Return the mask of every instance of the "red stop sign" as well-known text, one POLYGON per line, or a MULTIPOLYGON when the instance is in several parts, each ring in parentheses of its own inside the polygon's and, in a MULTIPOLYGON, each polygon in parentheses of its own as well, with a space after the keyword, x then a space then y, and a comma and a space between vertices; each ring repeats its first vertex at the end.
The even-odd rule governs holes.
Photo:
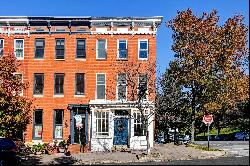
POLYGON ((203 118, 203 122, 206 124, 211 124, 213 121, 213 115, 209 114, 211 115, 204 115, 203 118))

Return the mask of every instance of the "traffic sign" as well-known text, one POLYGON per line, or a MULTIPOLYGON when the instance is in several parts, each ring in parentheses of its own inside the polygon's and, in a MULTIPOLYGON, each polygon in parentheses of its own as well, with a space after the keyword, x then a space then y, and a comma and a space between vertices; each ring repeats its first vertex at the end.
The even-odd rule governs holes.
POLYGON ((204 115, 203 117, 203 121, 205 124, 209 124, 210 125, 213 121, 213 115, 209 114, 210 115, 204 115))

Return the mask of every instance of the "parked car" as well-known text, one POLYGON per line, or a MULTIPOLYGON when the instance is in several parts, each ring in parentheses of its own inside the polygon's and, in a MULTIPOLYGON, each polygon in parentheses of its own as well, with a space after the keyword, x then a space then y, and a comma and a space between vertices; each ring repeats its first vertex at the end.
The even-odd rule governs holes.
POLYGON ((215 135, 213 139, 215 141, 224 141, 225 139, 225 137, 221 135, 215 135))
POLYGON ((164 135, 159 135, 158 138, 157 142, 160 143, 165 143, 164 135))
POLYGON ((4 165, 14 165, 12 166, 19 165, 20 163, 20 158, 17 154, 17 147, 14 141, 6 138, 0 137, 0 164, 1 166, 4 165))
POLYGON ((249 140, 249 133, 247 132, 242 132, 244 131, 240 132, 237 132, 235 135, 235 140, 245 140, 243 141, 248 140, 249 140))

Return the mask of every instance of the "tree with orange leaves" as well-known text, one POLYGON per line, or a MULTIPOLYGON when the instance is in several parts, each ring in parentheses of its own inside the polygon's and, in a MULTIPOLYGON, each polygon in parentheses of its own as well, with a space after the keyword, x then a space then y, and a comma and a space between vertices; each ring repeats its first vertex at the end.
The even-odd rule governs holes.
POLYGON ((247 36, 248 30, 243 21, 243 16, 237 15, 228 19, 222 26, 218 25, 219 18, 217 15, 217 11, 215 10, 208 14, 204 12, 201 16, 193 14, 191 8, 182 12, 178 12, 175 18, 167 22, 167 26, 173 30, 173 42, 172 49, 175 53, 175 56, 178 67, 175 69, 178 74, 180 83, 182 85, 188 90, 190 95, 192 112, 191 133, 192 133, 191 140, 194 141, 195 121, 198 117, 200 119, 205 114, 211 113, 217 115, 217 122, 220 122, 228 110, 232 110, 238 102, 247 101, 249 98, 249 77, 245 72, 248 66, 248 59, 247 36))

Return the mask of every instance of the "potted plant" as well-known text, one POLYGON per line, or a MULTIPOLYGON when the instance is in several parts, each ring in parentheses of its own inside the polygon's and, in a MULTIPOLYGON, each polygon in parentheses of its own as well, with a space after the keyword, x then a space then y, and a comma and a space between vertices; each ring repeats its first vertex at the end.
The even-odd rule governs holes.
POLYGON ((41 155, 43 152, 42 151, 44 150, 44 146, 42 144, 38 143, 37 145, 33 145, 32 147, 32 151, 37 155, 41 155))
POLYGON ((63 140, 59 142, 58 147, 58 152, 60 153, 64 153, 66 150, 67 146, 67 142, 64 140, 63 140))

